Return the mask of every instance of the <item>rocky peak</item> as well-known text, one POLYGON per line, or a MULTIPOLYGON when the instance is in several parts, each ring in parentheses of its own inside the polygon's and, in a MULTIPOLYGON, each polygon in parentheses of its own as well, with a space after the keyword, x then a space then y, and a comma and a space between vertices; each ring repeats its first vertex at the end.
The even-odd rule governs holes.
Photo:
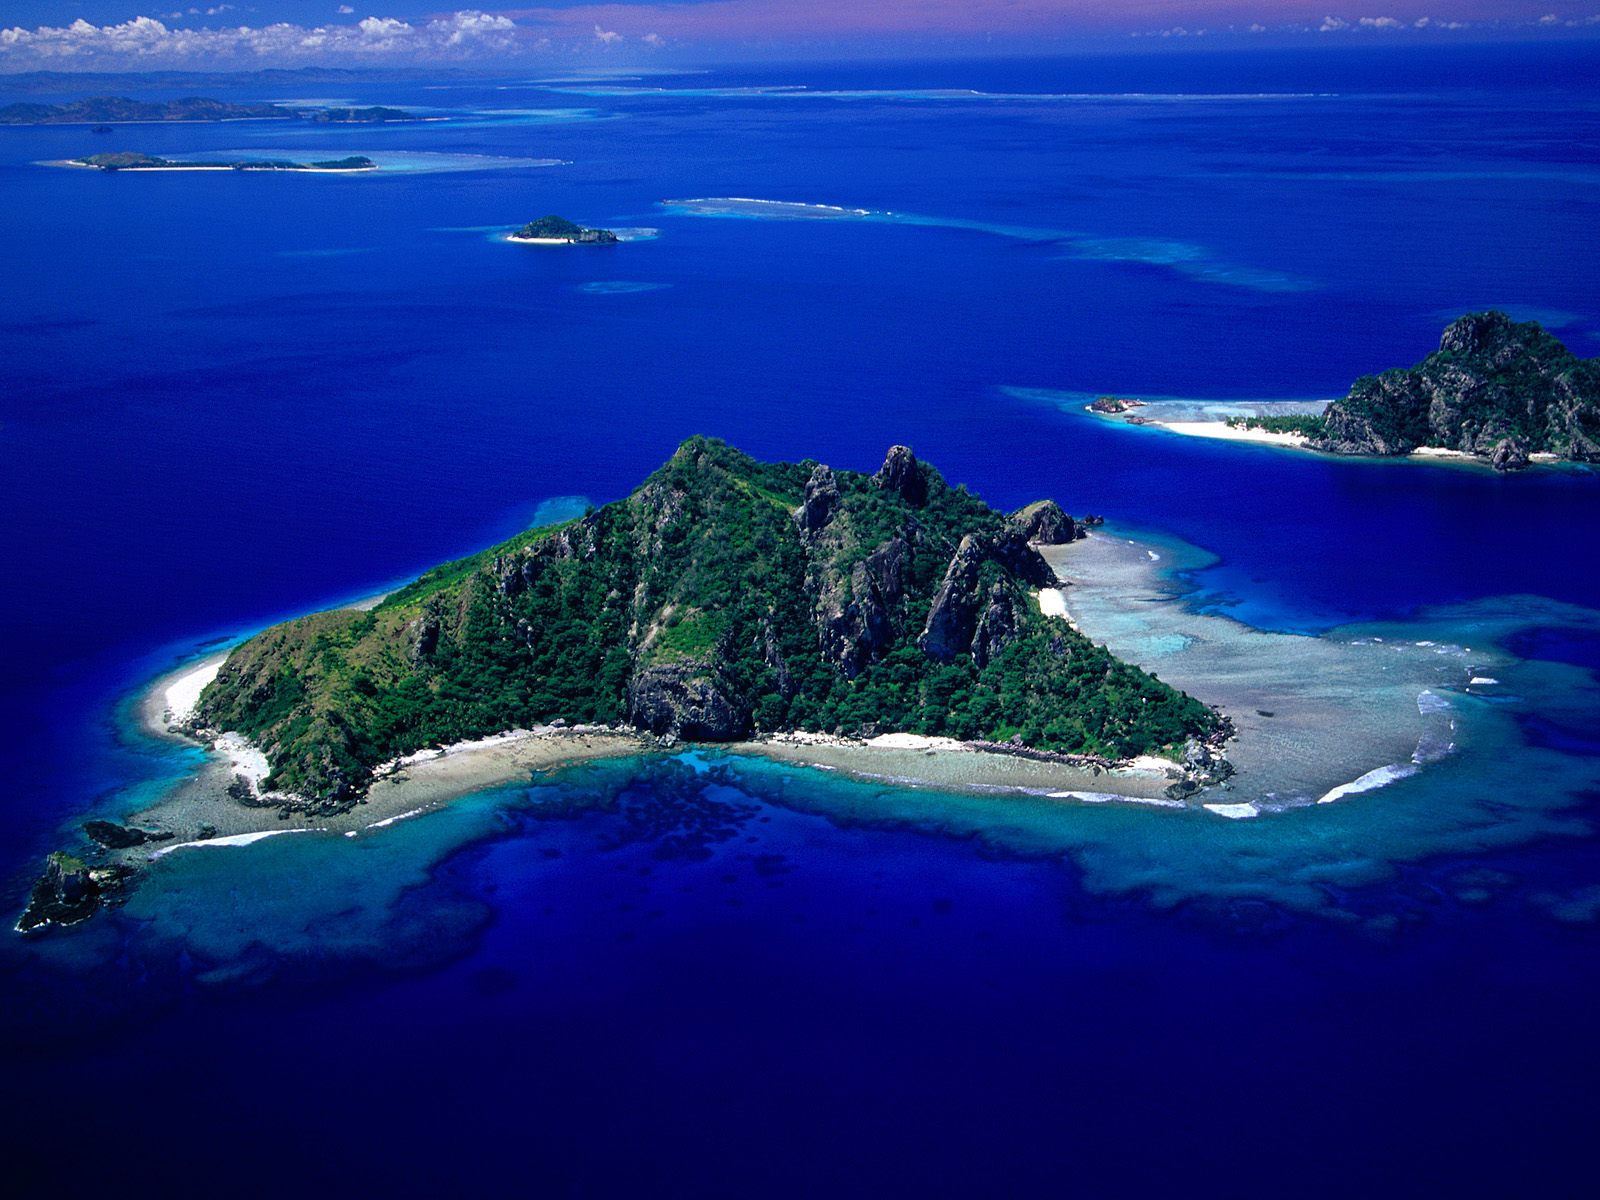
POLYGON ((928 497, 928 482, 926 468, 918 461, 910 448, 903 445, 896 445, 890 448, 882 465, 873 478, 876 486, 895 493, 909 504, 919 507, 926 504, 928 497))
POLYGON ((828 466, 820 464, 814 468, 805 486, 803 504, 794 514, 797 525, 805 533, 815 533, 825 526, 832 518, 839 505, 841 497, 834 475, 828 466))
POLYGON ((1026 506, 1011 515, 1011 524, 1018 534, 1028 542, 1049 545, 1065 544, 1075 540, 1079 535, 1079 531, 1072 517, 1065 513, 1054 500, 1043 500, 1026 506))
POLYGON ((1502 340, 1513 331, 1514 325, 1509 316, 1502 312, 1486 312, 1466 315, 1449 325, 1442 334, 1439 352, 1457 355, 1477 355, 1494 342, 1502 340))

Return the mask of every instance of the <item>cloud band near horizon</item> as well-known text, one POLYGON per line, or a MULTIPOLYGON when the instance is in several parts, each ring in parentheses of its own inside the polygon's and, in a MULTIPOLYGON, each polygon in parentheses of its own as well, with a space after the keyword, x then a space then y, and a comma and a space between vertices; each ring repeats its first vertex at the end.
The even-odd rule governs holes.
POLYGON ((919 47, 925 50, 1062 48, 1076 41, 1161 37, 1437 37, 1471 30, 1486 33, 1556 36, 1600 32, 1600 12, 1547 10, 1524 0, 1495 0, 1443 5, 1445 12, 1390 10, 1371 15, 1333 15, 1324 0, 1132 0, 1113 9, 1097 0, 805 0, 681 0, 675 3, 607 3, 460 11, 419 18, 357 16, 351 5, 339 5, 340 19, 326 24, 190 25, 177 22, 228 13, 229 5, 100 25, 80 19, 68 25, 0 28, 0 70, 55 69, 221 68, 246 66, 465 63, 540 58, 567 60, 639 59, 668 49, 753 55, 852 46, 890 54, 919 47))

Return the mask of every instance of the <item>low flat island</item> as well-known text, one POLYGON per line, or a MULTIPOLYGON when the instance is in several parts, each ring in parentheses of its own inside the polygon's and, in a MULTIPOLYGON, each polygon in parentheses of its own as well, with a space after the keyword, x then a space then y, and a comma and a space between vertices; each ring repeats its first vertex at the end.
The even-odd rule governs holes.
POLYGON ((304 163, 285 160, 250 159, 206 160, 174 160, 136 152, 111 152, 91 155, 66 161, 65 165, 90 168, 108 172, 129 171, 285 171, 335 173, 371 171, 379 169, 377 163, 365 156, 351 156, 330 160, 317 160, 304 163))

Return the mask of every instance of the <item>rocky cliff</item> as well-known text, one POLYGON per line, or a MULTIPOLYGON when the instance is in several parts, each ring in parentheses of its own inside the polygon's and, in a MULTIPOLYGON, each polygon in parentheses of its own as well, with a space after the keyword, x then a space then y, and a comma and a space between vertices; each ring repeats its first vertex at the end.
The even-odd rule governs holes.
POLYGON ((548 721, 622 723, 663 736, 715 742, 786 730, 929 733, 1119 758, 1181 744, 1216 729, 1216 714, 1040 613, 1034 589, 1055 581, 1034 545, 1079 537, 1079 525, 1051 501, 1006 516, 947 481, 905 447, 893 447, 876 474, 836 471, 818 463, 763 464, 715 440, 693 438, 627 499, 434 570, 369 612, 327 612, 269 629, 235 650, 200 700, 198 735, 239 729, 260 743, 274 771, 267 785, 298 794, 309 807, 338 808, 354 802, 379 762, 425 747, 548 721))
POLYGON ((1428 445, 1482 456, 1501 470, 1526 466, 1532 453, 1548 453, 1573 461, 1600 461, 1600 359, 1580 359, 1535 322, 1517 323, 1502 312, 1489 312, 1465 316, 1445 329, 1439 349, 1412 368, 1392 370, 1359 379, 1345 398, 1331 404, 1324 416, 1324 433, 1312 442, 1314 448, 1341 454, 1401 455, 1428 445))

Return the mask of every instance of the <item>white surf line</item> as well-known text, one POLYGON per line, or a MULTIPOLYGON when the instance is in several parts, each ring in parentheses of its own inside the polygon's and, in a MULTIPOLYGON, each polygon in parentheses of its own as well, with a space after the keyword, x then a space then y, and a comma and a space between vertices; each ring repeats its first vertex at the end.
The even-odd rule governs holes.
POLYGON ((271 837, 291 834, 327 832, 320 829, 286 829, 262 831, 179 843, 161 848, 148 856, 151 861, 178 850, 189 848, 234 847, 249 845, 271 837))
POLYGON ((1378 789, 1391 783, 1418 774, 1421 768, 1415 763, 1386 765, 1367 772, 1354 780, 1333 788, 1318 799, 1317 804, 1333 803, 1347 796, 1378 789))
POLYGON ((1188 807, 1183 802, 1166 798, 1133 796, 1114 793, 1069 790, 1048 792, 1045 798, 1056 799, 1072 799, 1083 803, 1098 804, 1133 804, 1165 808, 1183 808, 1188 807))
POLYGON ((363 827, 365 829, 377 829, 387 827, 404 820, 421 815, 429 811, 432 805, 427 805, 373 822, 363 827))
POLYGON ((1233 820, 1254 818, 1260 815, 1260 809, 1253 803, 1245 802, 1243 803, 1224 803, 1206 804, 1201 806, 1206 810, 1222 817, 1233 820))

